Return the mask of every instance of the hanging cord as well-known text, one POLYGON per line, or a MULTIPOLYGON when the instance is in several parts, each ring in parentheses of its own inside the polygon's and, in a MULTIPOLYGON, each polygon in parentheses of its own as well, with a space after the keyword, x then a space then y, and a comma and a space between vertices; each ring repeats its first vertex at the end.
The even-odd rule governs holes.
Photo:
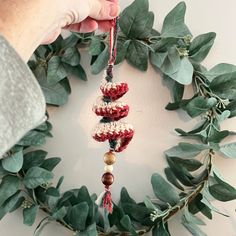
POLYGON ((112 81, 113 75, 113 70, 116 59, 117 51, 117 43, 118 35, 119 23, 119 19, 118 17, 112 20, 112 26, 110 30, 109 49, 109 53, 110 57, 108 63, 108 67, 106 73, 106 80, 110 82, 112 81))

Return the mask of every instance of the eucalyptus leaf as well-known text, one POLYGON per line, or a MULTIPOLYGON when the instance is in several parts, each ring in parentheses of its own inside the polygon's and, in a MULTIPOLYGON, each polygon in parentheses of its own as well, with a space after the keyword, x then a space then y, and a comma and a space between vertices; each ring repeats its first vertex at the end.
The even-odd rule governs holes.
POLYGON ((92 63, 91 67, 91 71, 93 74, 97 74, 101 72, 107 65, 109 58, 109 54, 108 45, 104 45, 104 49, 103 50, 97 57, 94 63, 92 63))
POLYGON ((29 208, 26 208, 23 210, 24 224, 30 226, 32 226, 34 223, 36 219, 37 214, 39 210, 39 206, 37 205, 33 205, 29 208))
POLYGON ((206 145, 200 144, 194 144, 181 142, 181 143, 178 144, 178 146, 175 146, 171 148, 166 151, 165 152, 166 155, 170 157, 190 158, 196 156, 199 154, 204 150, 210 149, 211 148, 206 145))
POLYGON ((218 64, 208 71, 207 70, 204 74, 209 81, 211 81, 215 78, 219 76, 227 74, 232 74, 230 73, 236 72, 236 66, 231 64, 223 63, 219 63, 221 64, 218 64))
POLYGON ((126 57, 127 61, 136 68, 142 71, 146 71, 148 67, 148 53, 149 51, 147 46, 136 40, 131 40, 128 47, 126 57))
POLYGON ((59 106, 64 105, 66 102, 67 104, 69 92, 59 83, 53 84, 49 84, 46 79, 40 79, 38 81, 43 92, 46 100, 46 103, 49 104, 59 106))
POLYGON ((86 202, 82 202, 76 205, 75 205, 69 209, 67 215, 68 213, 69 222, 73 227, 74 229, 79 230, 85 230, 86 226, 86 222, 88 214, 89 208, 88 204, 86 202))
POLYGON ((180 2, 175 8, 171 10, 169 14, 165 17, 161 33, 161 36, 166 38, 171 37, 183 37, 191 34, 187 26, 186 26, 184 21, 186 9, 186 5, 184 2, 180 2))
POLYGON ((44 183, 45 183, 49 181, 53 178, 53 173, 44 169, 40 167, 31 167, 26 173, 26 174, 23 181, 26 187, 30 189, 33 189, 39 186, 44 183))
POLYGON ((184 108, 191 117, 196 117, 203 113, 207 112, 209 110, 217 104, 217 99, 213 97, 207 99, 202 96, 200 96, 193 98, 186 106, 185 108, 184 108))
POLYGON ((160 175, 156 173, 152 175, 151 181, 153 189, 155 194, 161 201, 166 202, 173 206, 177 204, 180 200, 179 196, 175 189, 160 175))
POLYGON ((87 230, 82 231, 78 233, 78 236, 97 236, 98 234, 96 227, 96 223, 92 223, 94 224, 88 226, 86 229, 87 230))
POLYGON ((212 32, 204 34, 203 34, 196 37, 191 43, 189 50, 189 55, 191 59, 197 62, 199 62, 203 61, 208 54, 210 50, 213 45, 216 35, 216 33, 212 32))
POLYGON ((167 169, 166 167, 164 171, 167 179, 167 180, 176 187, 181 190, 184 191, 184 189, 182 185, 178 182, 178 180, 175 175, 172 171, 171 168, 167 167, 167 169))
POLYGON ((138 235, 135 231, 135 230, 130 219, 128 215, 124 215, 120 221, 121 225, 127 230, 134 236, 138 235))
POLYGON ((8 175, 3 177, 0 186, 0 206, 9 198, 15 194, 20 188, 20 180, 15 176, 8 175))
MULTIPOLYGON (((77 66, 80 62, 80 54, 77 48, 73 47, 69 48, 67 48, 64 52, 62 56, 61 61, 68 64, 72 66, 77 66)), ((67 75, 67 73, 64 74, 66 74, 62 79, 66 77, 67 75)), ((63 69, 65 69, 64 66, 63 69)))
POLYGON ((120 18, 120 27, 122 31, 127 37, 132 38, 140 38, 140 39, 148 37, 150 34, 153 26, 154 20, 154 15, 153 13, 148 11, 149 5, 149 4, 148 0, 135 0, 132 4, 122 11, 120 18))
POLYGON ((32 167, 35 166, 40 166, 43 162, 47 155, 47 152, 42 150, 36 150, 34 151, 28 152, 24 154, 24 159, 23 168, 21 169, 26 170, 27 170, 32 167))
POLYGON ((162 221, 159 225, 159 227, 157 226, 154 227, 152 231, 152 236, 170 236, 169 232, 166 229, 163 222, 162 221))
POLYGON ((48 64, 47 75, 47 80, 49 84, 53 84, 57 83, 61 80, 65 78, 68 74, 62 62, 62 59, 58 56, 54 56, 49 60, 48 64))
POLYGON ((19 197, 21 193, 20 191, 17 191, 15 194, 5 201, 3 205, 1 206, 0 207, 0 221, 9 211, 10 213, 19 199, 19 197))
POLYGON ((3 159, 2 162, 2 167, 6 170, 10 172, 17 173, 22 168, 23 164, 23 155, 22 151, 19 151, 8 157, 3 159))
POLYGON ((228 143, 230 144, 225 144, 220 147, 220 152, 222 153, 227 157, 232 158, 236 158, 236 143, 228 143))
POLYGON ((209 86, 213 93, 217 94, 219 96, 223 99, 236 99, 236 72, 232 72, 232 73, 223 74, 216 77, 211 81, 210 86, 209 86))
POLYGON ((227 201, 235 200, 236 198, 236 189, 234 188, 230 185, 224 182, 217 184, 215 184, 209 187, 209 191, 211 195, 215 198, 220 201, 226 202, 227 201))
POLYGON ((57 157, 52 157, 54 158, 49 158, 43 161, 43 162, 40 167, 49 171, 55 170, 53 169, 61 162, 61 158, 57 157))
POLYGON ((57 220, 60 220, 64 218, 67 213, 67 208, 63 206, 63 207, 60 208, 60 209, 53 213, 52 217, 57 220))

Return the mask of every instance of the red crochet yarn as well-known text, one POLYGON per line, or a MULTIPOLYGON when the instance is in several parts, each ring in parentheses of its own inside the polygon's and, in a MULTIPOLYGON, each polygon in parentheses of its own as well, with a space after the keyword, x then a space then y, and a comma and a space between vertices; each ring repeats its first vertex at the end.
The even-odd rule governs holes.
POLYGON ((128 89, 128 84, 126 83, 119 83, 121 84, 116 84, 116 85, 113 89, 113 87, 108 89, 107 87, 102 85, 100 88, 104 96, 111 98, 112 100, 116 100, 118 99, 128 92, 129 88, 128 89))
POLYGON ((105 109, 98 108, 94 109, 95 114, 99 116, 104 116, 102 117, 110 118, 116 121, 127 116, 129 112, 129 106, 127 105, 123 106, 114 106, 113 108, 107 107, 103 108, 105 109))

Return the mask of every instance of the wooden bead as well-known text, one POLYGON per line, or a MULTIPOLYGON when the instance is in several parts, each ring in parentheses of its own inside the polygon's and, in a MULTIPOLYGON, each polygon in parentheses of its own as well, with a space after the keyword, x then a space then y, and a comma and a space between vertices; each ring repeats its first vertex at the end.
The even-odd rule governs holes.
POLYGON ((104 168, 105 172, 107 172, 111 173, 113 170, 113 165, 106 165, 104 168))
POLYGON ((104 173, 102 177, 102 182, 105 186, 109 186, 113 184, 114 180, 114 176, 110 173, 106 172, 108 173, 104 173))
POLYGON ((105 153, 104 157, 104 161, 107 165, 111 165, 115 163, 116 159, 116 157, 114 153, 110 151, 110 152, 105 153))

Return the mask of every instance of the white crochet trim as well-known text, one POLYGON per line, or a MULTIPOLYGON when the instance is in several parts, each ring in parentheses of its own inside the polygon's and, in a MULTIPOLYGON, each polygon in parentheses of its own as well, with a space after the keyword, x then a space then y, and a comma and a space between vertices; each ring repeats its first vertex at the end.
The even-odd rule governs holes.
POLYGON ((118 106, 119 107, 121 108, 123 107, 127 105, 127 104, 121 101, 105 102, 103 100, 103 96, 102 96, 98 97, 98 98, 96 102, 93 106, 93 111, 95 112, 96 110, 101 111, 106 111, 108 109, 112 110, 116 110, 118 106))
POLYGON ((135 130, 134 129, 132 125, 127 123, 118 121, 113 121, 115 122, 105 123, 100 123, 96 126, 94 130, 94 134, 93 137, 95 134, 99 136, 102 134, 106 134, 105 135, 109 133, 112 134, 115 132, 118 134, 118 133, 123 132, 126 130, 131 131, 135 130))
POLYGON ((113 88, 114 89, 118 86, 119 86, 123 83, 117 82, 107 82, 107 81, 104 77, 101 82, 101 89, 103 89, 105 91, 109 90, 113 88))

